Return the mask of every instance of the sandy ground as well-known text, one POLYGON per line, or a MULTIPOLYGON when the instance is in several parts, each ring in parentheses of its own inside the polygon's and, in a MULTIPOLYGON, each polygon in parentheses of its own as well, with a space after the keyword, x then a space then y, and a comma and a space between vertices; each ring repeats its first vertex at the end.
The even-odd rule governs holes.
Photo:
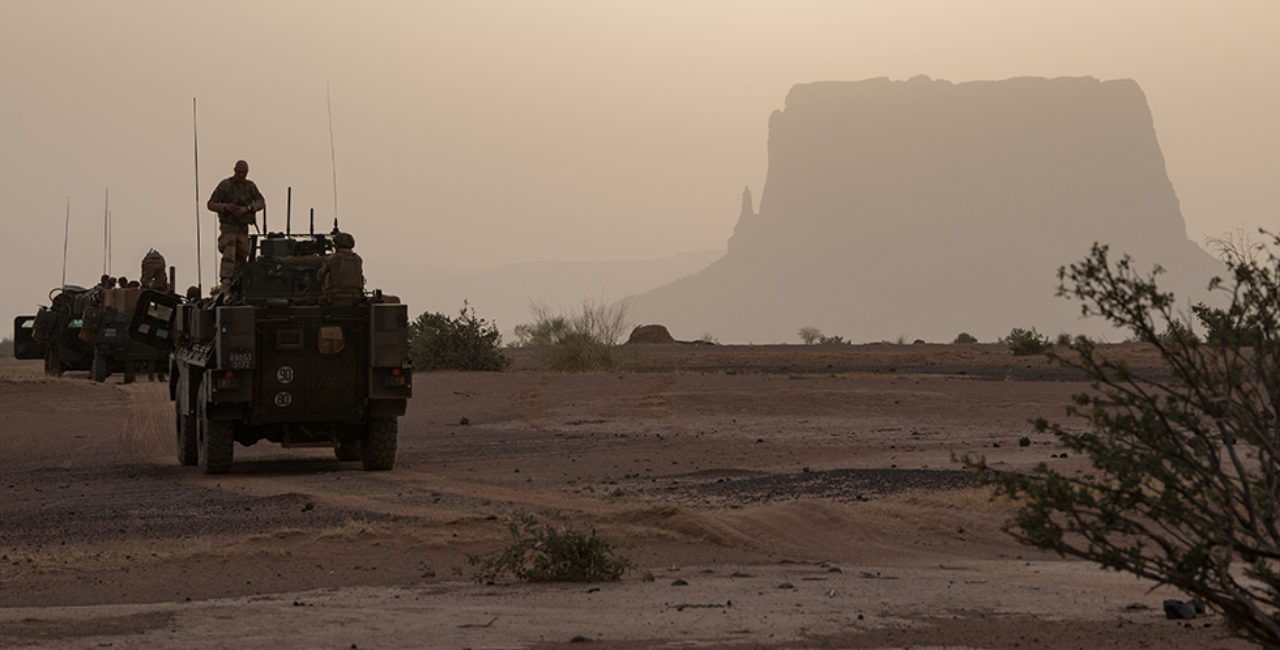
MULTIPOLYGON (((46 380, 37 363, 0 361, 0 646, 68 648, 524 648, 594 647, 801 648, 1238 648, 1214 613, 1188 623, 1165 620, 1160 602, 1183 595, 1122 575, 1021 547, 1000 531, 1010 507, 969 486, 951 454, 977 453, 1010 468, 1048 462, 1068 471, 1088 470, 1027 424, 1032 416, 1060 417, 1070 395, 1088 386, 1040 359, 1015 358, 995 345, 743 346, 658 345, 625 350, 627 371, 573 375, 540 372, 532 351, 520 351, 512 370, 502 373, 431 373, 416 376, 415 397, 401 422, 399 463, 393 472, 367 473, 324 450, 237 446, 233 473, 209 477, 175 463, 172 405, 162 384, 91 383, 82 373, 46 380), (507 544, 507 518, 523 513, 596 531, 618 542, 635 567, 617 584, 476 583, 466 554, 493 552, 507 544)), ((1116 348, 1140 368, 1153 359, 1137 346, 1116 348)))

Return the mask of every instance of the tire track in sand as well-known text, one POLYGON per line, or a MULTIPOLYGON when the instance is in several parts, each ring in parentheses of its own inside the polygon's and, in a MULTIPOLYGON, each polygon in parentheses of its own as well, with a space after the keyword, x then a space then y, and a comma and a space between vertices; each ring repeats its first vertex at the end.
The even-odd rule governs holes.
POLYGON ((121 434, 121 451, 126 457, 143 461, 173 461, 176 457, 175 425, 172 402, 169 398, 167 382, 139 382, 117 387, 129 399, 129 419, 121 434))

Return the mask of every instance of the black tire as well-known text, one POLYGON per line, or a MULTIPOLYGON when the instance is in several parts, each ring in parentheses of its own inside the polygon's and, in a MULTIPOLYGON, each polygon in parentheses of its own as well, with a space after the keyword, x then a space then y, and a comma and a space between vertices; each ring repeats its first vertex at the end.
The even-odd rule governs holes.
POLYGON ((52 377, 61 377, 65 371, 65 367, 62 363, 54 345, 50 343, 48 351, 45 358, 45 375, 52 377))
POLYGON ((198 462, 198 442, 197 438, 195 416, 185 411, 184 399, 174 399, 175 409, 177 457, 179 463, 184 466, 195 466, 198 462))
POLYGON ((366 471, 383 471, 392 469, 395 463, 398 431, 398 422, 396 418, 371 418, 369 422, 365 437, 360 446, 362 466, 366 471))
POLYGON ((108 357, 100 351, 95 350, 91 368, 91 377, 93 381, 102 383, 111 375, 108 357))
POLYGON ((353 461, 362 460, 361 444, 358 440, 347 442, 340 442, 335 446, 334 450, 336 458, 341 461, 353 461))
POLYGON ((220 474, 229 472, 233 463, 234 447, 234 429, 232 423, 210 419, 206 409, 207 403, 202 395, 199 402, 196 420, 198 436, 197 453, 199 467, 204 474, 220 474))

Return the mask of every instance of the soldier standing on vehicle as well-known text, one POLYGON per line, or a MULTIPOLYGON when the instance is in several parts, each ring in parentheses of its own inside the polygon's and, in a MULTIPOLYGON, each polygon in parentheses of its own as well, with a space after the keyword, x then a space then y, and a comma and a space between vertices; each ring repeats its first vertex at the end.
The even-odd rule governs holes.
POLYGON ((337 232, 333 234, 334 252, 327 257, 318 271, 318 278, 321 283, 323 302, 335 305, 354 305, 363 295, 364 280, 361 257, 352 250, 354 246, 354 237, 347 233, 337 232))
POLYGON ((256 222, 256 212, 265 208, 265 200, 254 183, 247 179, 248 165, 246 161, 240 160, 234 164, 234 175, 221 181, 212 194, 207 205, 208 210, 219 213, 220 233, 217 244, 221 255, 220 278, 223 291, 228 290, 234 277, 247 262, 249 251, 248 225, 256 222))

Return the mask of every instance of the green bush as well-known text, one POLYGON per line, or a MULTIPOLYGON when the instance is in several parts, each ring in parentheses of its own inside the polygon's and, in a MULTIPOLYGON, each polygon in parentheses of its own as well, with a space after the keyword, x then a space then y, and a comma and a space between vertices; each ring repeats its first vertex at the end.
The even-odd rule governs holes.
POLYGON ((962 332, 957 335, 953 341, 954 344, 973 344, 979 341, 973 336, 966 332, 962 332))
POLYGON ((579 313, 571 316, 552 313, 550 309, 537 303, 530 304, 534 319, 532 323, 519 325, 515 329, 517 337, 528 344, 548 347, 542 358, 543 364, 551 370, 565 372, 583 372, 597 370, 613 370, 618 364, 614 351, 623 334, 630 329, 625 304, 606 305, 600 302, 584 300, 579 313))
POLYGON ((631 565, 630 559, 614 556, 615 543, 597 536, 594 529, 588 532, 540 524, 531 515, 521 514, 508 521, 508 529, 513 539, 512 543, 499 552, 486 556, 467 554, 469 565, 478 567, 474 577, 477 582, 497 579, 509 575, 520 581, 539 582, 580 582, 617 581, 631 565))
POLYGON ((1209 287, 1223 295, 1228 307, 1204 311, 1226 328, 1200 342, 1176 311, 1175 297, 1157 287, 1158 268, 1148 275, 1135 271, 1128 256, 1111 263, 1106 246, 1095 245, 1089 257, 1060 271, 1059 295, 1079 299, 1085 316, 1098 316, 1156 348, 1164 364, 1150 373, 1139 372, 1084 337, 1076 337, 1067 353, 1050 352, 1060 364, 1086 374, 1092 388, 1075 396, 1065 412, 1075 422, 1065 426, 1039 418, 1036 429, 1053 434, 1061 445, 1090 459, 1092 471, 1061 473, 1044 464, 1022 474, 989 466, 984 459, 965 458, 966 465, 1020 506, 1006 529, 1019 541, 1175 587, 1223 613, 1230 631, 1262 647, 1280 648, 1280 528, 1280 447, 1277 443, 1276 410, 1280 400, 1280 257, 1280 238, 1275 238, 1266 255, 1228 257, 1229 287, 1215 277, 1209 287))
POLYGON ((1033 328, 1028 331, 1017 327, 1011 329, 1010 334, 1003 340, 1014 356, 1025 356, 1037 354, 1047 351, 1051 347, 1048 339, 1033 328))
POLYGON ((500 352, 501 336, 495 325, 483 319, 477 318, 472 308, 465 303, 458 316, 453 318, 437 313, 424 312, 410 325, 409 334, 410 356, 416 370, 426 371, 448 369, 463 370, 502 371, 511 361, 500 352))

